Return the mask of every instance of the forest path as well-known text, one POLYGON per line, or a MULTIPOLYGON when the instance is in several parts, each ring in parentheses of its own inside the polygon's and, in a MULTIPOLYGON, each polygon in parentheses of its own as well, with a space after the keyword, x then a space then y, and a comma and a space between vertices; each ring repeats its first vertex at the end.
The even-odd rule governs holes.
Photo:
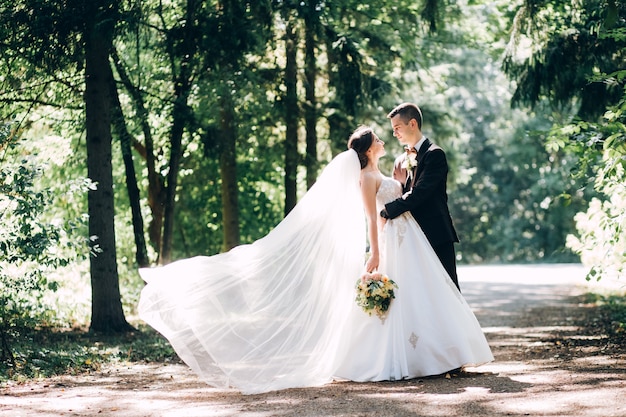
MULTIPOLYGON (((64 376, 10 386, 0 391, 0 417, 37 416, 209 417, 224 416, 253 417, 305 417, 506 416, 626 416, 626 354, 623 346, 608 346, 605 337, 587 324, 594 319, 580 297, 590 288, 598 289, 598 283, 586 283, 583 268, 578 265, 470 266, 458 268, 463 293, 479 319, 494 353, 495 361, 457 376, 441 376, 394 382, 372 383, 337 382, 318 388, 295 389, 246 396, 232 390, 213 389, 204 384, 184 365, 126 363, 108 367, 88 375, 64 376)), ((600 286, 623 289, 621 282, 603 281, 600 286)))

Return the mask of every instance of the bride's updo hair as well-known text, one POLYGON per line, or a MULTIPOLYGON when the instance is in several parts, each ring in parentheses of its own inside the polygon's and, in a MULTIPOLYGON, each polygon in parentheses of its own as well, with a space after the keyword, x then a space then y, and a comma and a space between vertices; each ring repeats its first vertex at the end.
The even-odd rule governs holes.
POLYGON ((358 156, 362 170, 366 166, 368 162, 368 158, 366 154, 367 151, 371 146, 373 142, 373 131, 370 127, 366 126, 359 126, 352 134, 349 139, 348 144, 348 148, 355 150, 358 156))

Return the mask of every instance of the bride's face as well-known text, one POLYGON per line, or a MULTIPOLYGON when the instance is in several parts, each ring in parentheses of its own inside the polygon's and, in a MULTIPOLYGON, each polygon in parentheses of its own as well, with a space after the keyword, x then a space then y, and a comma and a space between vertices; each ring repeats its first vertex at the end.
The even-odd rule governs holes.
POLYGON ((373 135, 373 141, 371 146, 370 147, 371 155, 374 157, 380 158, 386 154, 386 152, 384 148, 384 142, 374 134, 373 135))

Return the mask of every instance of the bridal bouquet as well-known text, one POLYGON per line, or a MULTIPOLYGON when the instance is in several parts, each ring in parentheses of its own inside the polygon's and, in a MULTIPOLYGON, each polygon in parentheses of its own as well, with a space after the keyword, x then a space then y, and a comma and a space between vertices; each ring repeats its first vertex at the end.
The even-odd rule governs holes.
POLYGON ((384 322, 392 300, 395 298, 394 289, 398 288, 397 284, 383 273, 365 273, 356 283, 356 303, 367 313, 371 316, 373 312, 384 322))

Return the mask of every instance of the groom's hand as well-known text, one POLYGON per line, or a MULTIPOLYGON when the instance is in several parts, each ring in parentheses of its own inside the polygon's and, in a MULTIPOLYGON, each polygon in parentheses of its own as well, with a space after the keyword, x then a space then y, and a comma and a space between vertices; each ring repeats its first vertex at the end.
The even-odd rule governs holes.
POLYGON ((386 209, 382 209, 380 213, 380 216, 384 219, 389 219, 389 217, 388 213, 386 209))

